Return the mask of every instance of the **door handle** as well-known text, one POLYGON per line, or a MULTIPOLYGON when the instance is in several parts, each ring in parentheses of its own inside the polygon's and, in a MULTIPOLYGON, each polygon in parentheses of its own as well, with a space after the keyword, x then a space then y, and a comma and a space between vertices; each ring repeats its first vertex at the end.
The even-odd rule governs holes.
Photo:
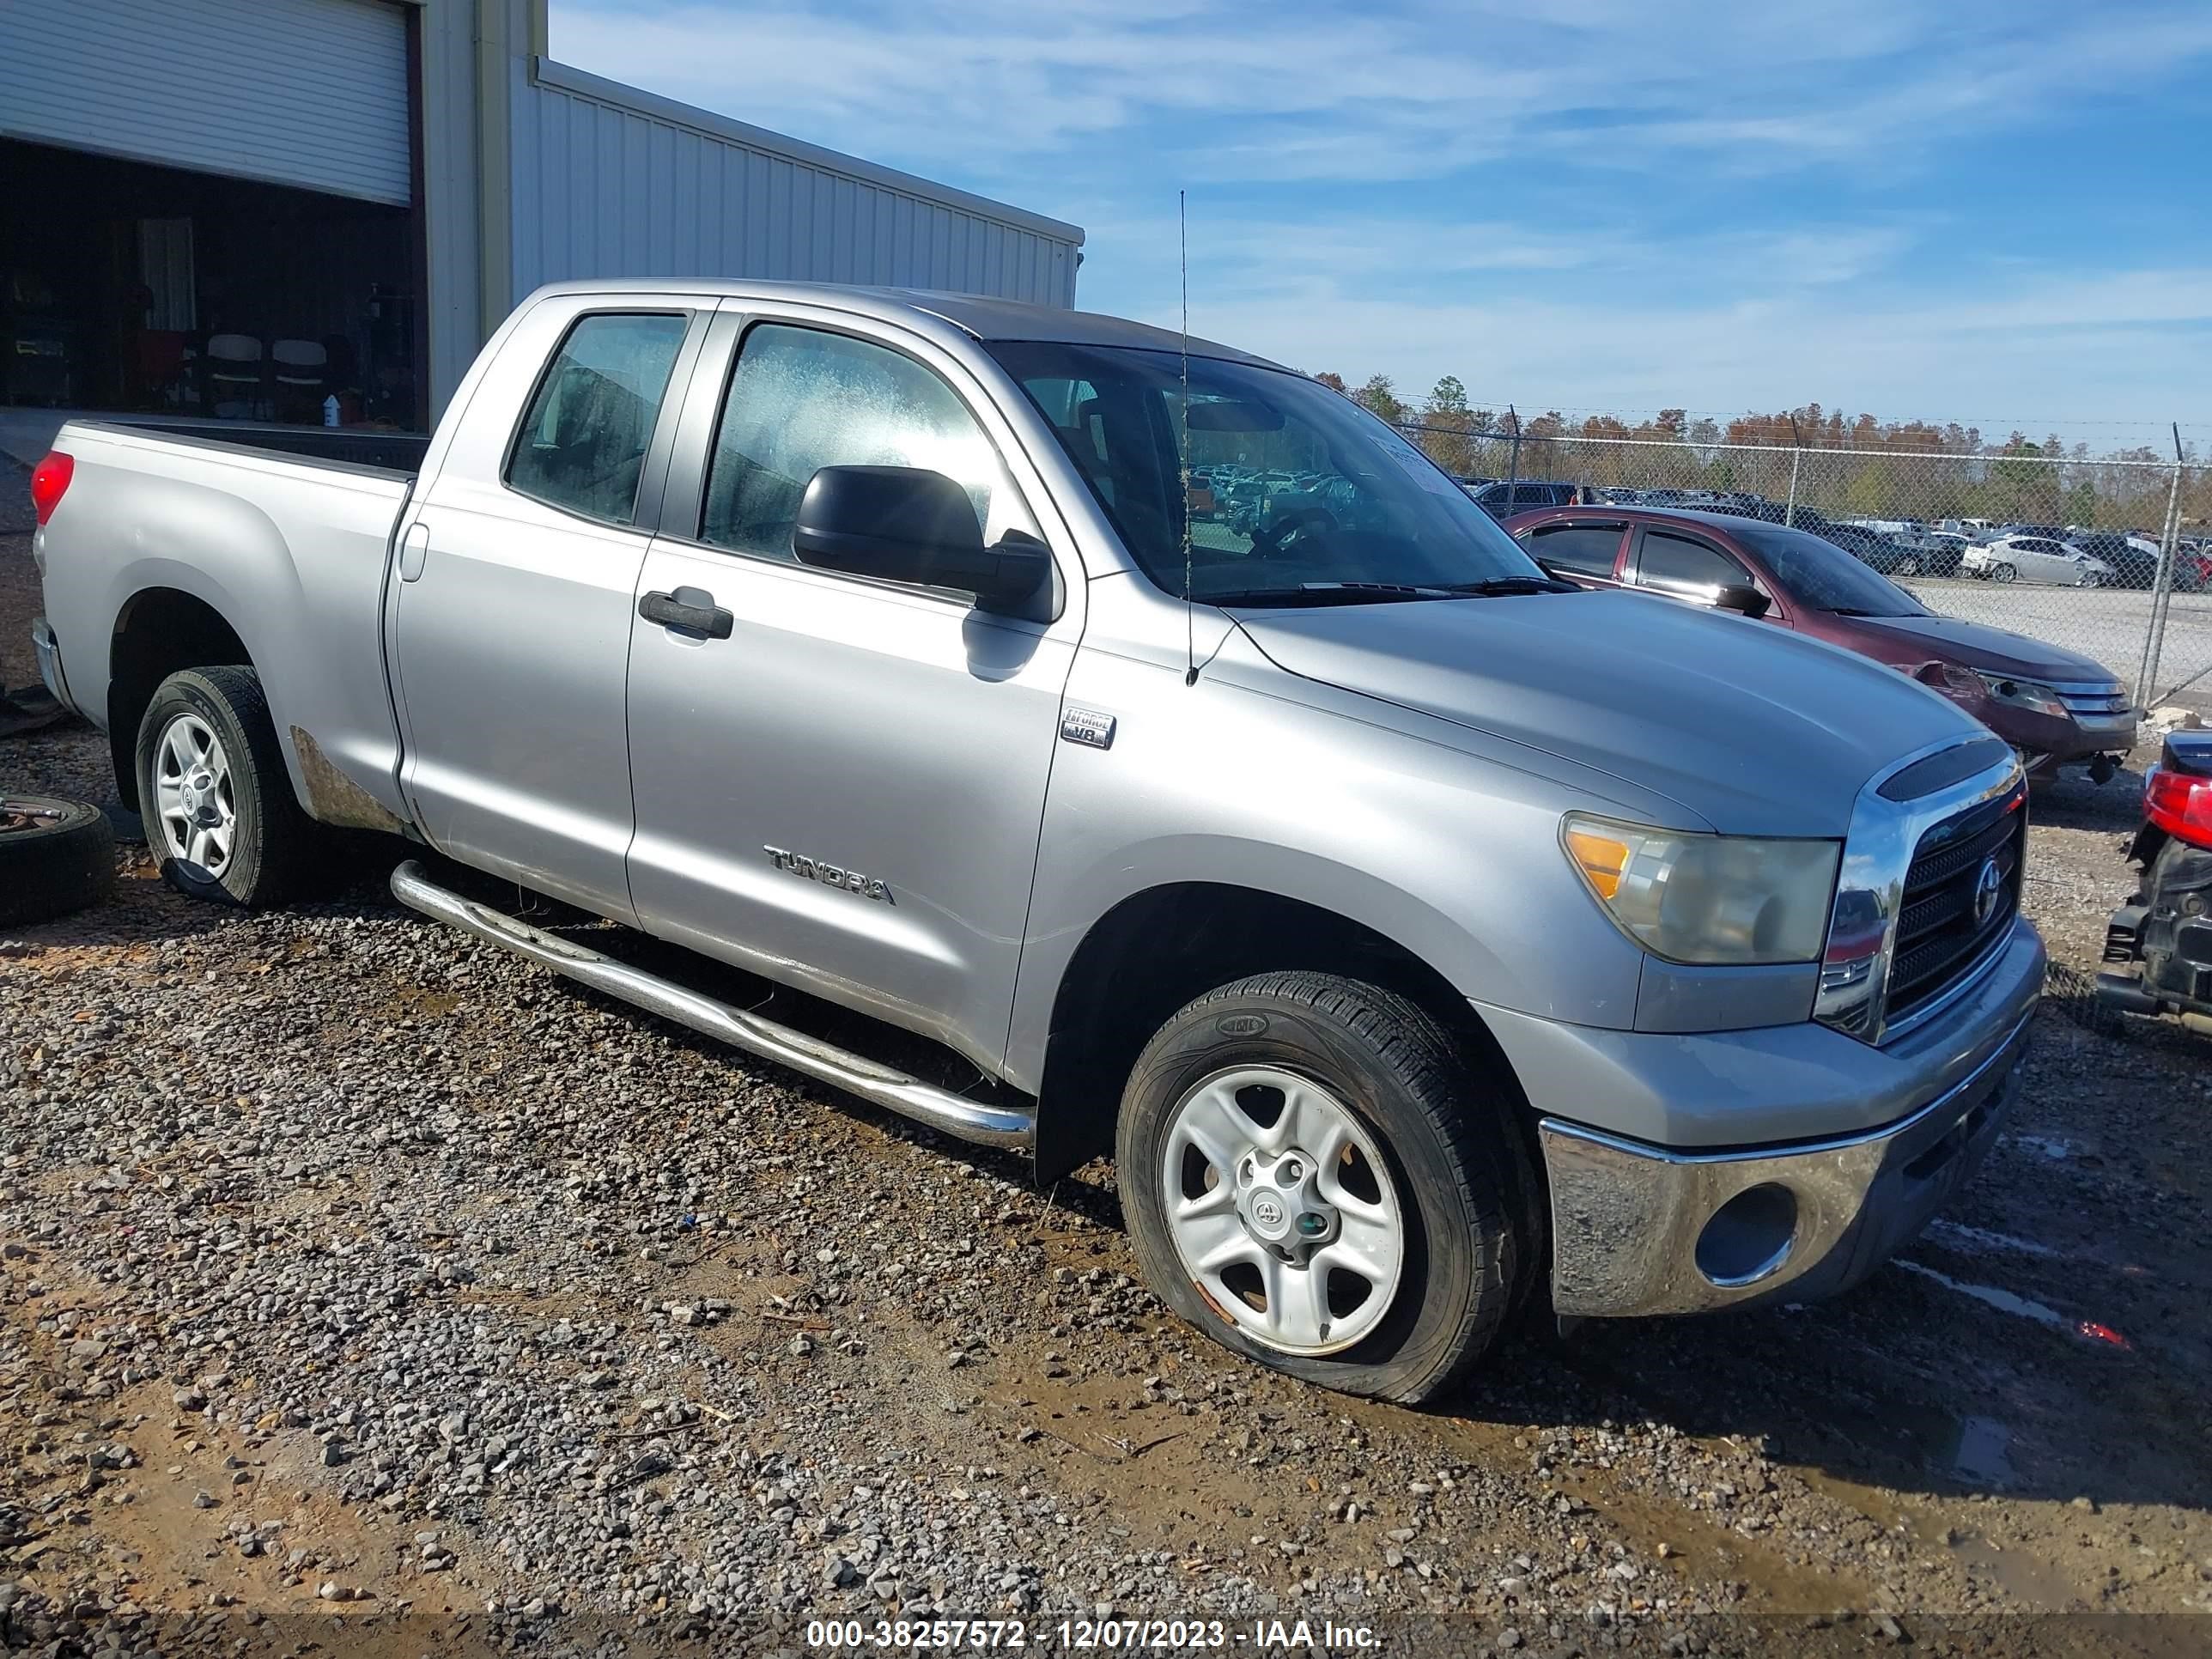
POLYGON ((400 580, 413 583, 422 574, 428 549, 428 532, 426 524, 418 522, 410 526, 401 544, 399 564, 400 580))
POLYGON ((698 588, 685 586, 671 592, 653 592, 642 596, 638 604, 638 614, 644 619, 701 638, 720 640, 732 637, 734 617, 730 611, 714 605, 712 594, 698 588))

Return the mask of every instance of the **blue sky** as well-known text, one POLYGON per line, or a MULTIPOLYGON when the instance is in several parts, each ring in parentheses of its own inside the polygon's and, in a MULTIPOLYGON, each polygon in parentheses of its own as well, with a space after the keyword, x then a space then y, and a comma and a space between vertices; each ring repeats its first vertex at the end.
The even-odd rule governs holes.
POLYGON ((1176 310, 1176 196, 1189 191, 1191 326, 1307 369, 1393 375, 1402 395, 1455 374, 1478 404, 1621 412, 1827 405, 2116 443, 2160 439, 2170 419, 2212 437, 2212 3, 2057 4, 2027 0, 1707 0, 1688 8, 1627 0, 1526 0, 1512 5, 1245 0, 551 0, 553 55, 594 72, 1080 223, 1089 234, 1078 303, 1172 325, 1176 310))

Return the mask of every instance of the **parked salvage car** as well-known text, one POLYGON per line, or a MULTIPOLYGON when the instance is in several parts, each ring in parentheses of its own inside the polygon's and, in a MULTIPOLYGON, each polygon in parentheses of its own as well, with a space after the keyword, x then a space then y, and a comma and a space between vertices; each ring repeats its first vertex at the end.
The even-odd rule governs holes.
POLYGON ((2170 1016, 2198 1030, 2212 1034, 2212 732, 2179 730, 2167 734, 2158 762, 2146 775, 2142 823, 2126 854, 2141 872, 2136 893, 2113 912, 2107 927, 2103 960, 2115 966, 2100 973, 2095 988, 2100 1002, 2119 1012, 2170 1016))
POLYGON ((1920 575, 1936 562, 1934 556, 1894 535, 1885 534, 1856 526, 1830 522, 1814 532, 1875 570, 1894 578, 1920 575))
POLYGON ((1583 488, 1573 483, 1540 480, 1459 480, 1466 493, 1495 519, 1503 520, 1538 507, 1569 504, 1583 498, 1583 488))
POLYGON ((954 1136, 1027 1152, 1042 1182, 1110 1152, 1139 1260, 1169 1307, 1237 1352, 1321 1384, 1407 1401, 1434 1397, 1468 1372, 1527 1301, 1562 1316, 1678 1313, 1802 1300, 1852 1285, 1913 1236, 1978 1165, 2014 1103, 2046 957, 2021 909, 2027 787, 2017 757, 1959 708, 1875 663, 1738 617, 1555 580, 1394 428, 1306 376, 1225 347, 1099 315, 946 295, 708 281, 563 284, 533 294, 489 341, 410 475, 215 434, 72 421, 35 500, 46 612, 34 637, 48 684, 104 730, 167 878, 210 902, 273 904, 313 853, 316 822, 388 829, 451 857, 459 875, 402 862, 394 894, 455 929, 954 1136), (513 915, 517 885, 768 980, 739 1006, 655 955, 656 971, 513 915), (1190 534, 1182 470, 1262 450, 1286 477, 1249 530, 1190 534), (907 1030, 894 1066, 841 1016, 836 1042, 806 1029, 820 999, 907 1030))
POLYGON ((1960 560, 1960 574, 1986 578, 2003 584, 2018 580, 2079 586, 2111 586, 2116 575, 2112 567, 2070 544, 2045 536, 2010 532, 1966 550, 1960 560))
MULTIPOLYGON (((2067 538, 2071 545, 2109 565, 2113 572, 2111 586, 2148 590, 2156 585, 2161 558, 2160 543, 2136 532, 2075 532, 2067 538)), ((2199 591, 2204 586, 2205 560, 2178 544, 2174 551, 2172 586, 2183 592, 2199 591)))
POLYGON ((1526 514, 1507 528, 1551 572, 1588 585, 1643 587, 1695 602, 1755 612, 1765 624, 1826 640, 1892 665, 1956 702, 2018 750, 2033 782, 2047 782, 2063 765, 2084 764, 2093 781, 2106 781, 2136 741, 2138 714, 2117 677, 2095 661, 2018 634, 1931 612, 1907 591, 1867 568, 1826 538, 1755 519, 1679 510, 1578 508, 1526 514))

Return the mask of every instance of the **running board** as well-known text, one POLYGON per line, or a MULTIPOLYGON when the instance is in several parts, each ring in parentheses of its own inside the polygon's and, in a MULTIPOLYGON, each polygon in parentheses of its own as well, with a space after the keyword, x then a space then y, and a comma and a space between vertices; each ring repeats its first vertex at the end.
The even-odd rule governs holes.
POLYGON ((1028 1150, 1032 1146, 1036 1120, 1033 1112, 988 1105, 941 1089, 770 1020, 754 1015, 525 923, 432 883, 417 860, 400 863, 392 876, 391 889, 397 900, 419 912, 623 1001, 851 1093, 928 1127, 969 1142, 1028 1150))

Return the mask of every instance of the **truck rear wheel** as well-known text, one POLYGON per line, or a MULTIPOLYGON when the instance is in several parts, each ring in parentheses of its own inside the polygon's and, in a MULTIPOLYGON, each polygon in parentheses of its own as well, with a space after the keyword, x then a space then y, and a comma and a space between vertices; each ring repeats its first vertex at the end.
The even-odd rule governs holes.
POLYGON ((1135 1247, 1149 1282, 1179 1315, 1239 1353, 1310 1382, 1347 1392, 1419 1404, 1449 1391, 1486 1351, 1515 1303, 1530 1249, 1510 1200, 1516 1161, 1499 1101, 1486 1099, 1443 1028, 1412 1002, 1382 988, 1327 974, 1287 971, 1255 976, 1207 993, 1173 1016, 1142 1051, 1124 1091, 1117 1135, 1118 1182, 1135 1247))
POLYGON ((141 722, 136 753, 139 802, 149 847, 169 883, 191 897, 247 908, 262 908, 280 902, 292 891, 309 852, 314 825, 297 803, 258 675, 248 666, 209 666, 173 673, 159 686, 141 722))

